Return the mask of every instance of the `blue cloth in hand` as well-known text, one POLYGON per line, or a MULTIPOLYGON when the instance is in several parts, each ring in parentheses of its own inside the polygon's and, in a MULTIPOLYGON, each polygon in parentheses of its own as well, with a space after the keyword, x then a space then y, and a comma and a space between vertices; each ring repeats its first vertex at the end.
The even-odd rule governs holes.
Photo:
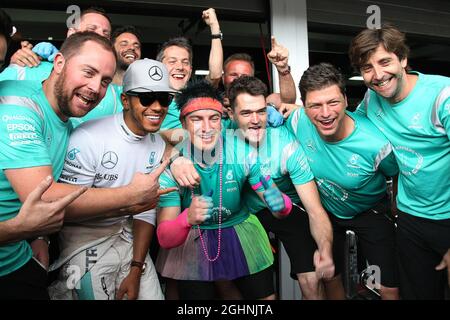
POLYGON ((267 108, 267 112, 268 116, 267 118, 267 122, 270 127, 278 127, 282 125, 284 121, 284 119, 282 115, 276 108, 271 105, 268 105, 267 108))
POLYGON ((43 58, 44 59, 50 61, 48 62, 53 62, 55 56, 59 51, 54 45, 48 42, 40 42, 33 47, 32 51, 43 58))

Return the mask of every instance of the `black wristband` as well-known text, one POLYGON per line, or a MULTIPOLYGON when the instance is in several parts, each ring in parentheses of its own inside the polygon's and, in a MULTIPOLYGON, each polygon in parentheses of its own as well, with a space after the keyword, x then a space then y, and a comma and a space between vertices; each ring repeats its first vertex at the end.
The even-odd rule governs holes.
POLYGON ((288 68, 285 70, 281 72, 282 71, 278 71, 280 75, 285 76, 291 73, 291 68, 288 64, 288 68))
POLYGON ((177 158, 184 156, 183 155, 182 151, 178 151, 180 152, 176 154, 169 159, 169 164, 168 162, 169 169, 171 165, 177 158))
POLYGON ((223 40, 223 34, 224 33, 220 32, 217 34, 211 34, 211 39, 218 39, 223 40))

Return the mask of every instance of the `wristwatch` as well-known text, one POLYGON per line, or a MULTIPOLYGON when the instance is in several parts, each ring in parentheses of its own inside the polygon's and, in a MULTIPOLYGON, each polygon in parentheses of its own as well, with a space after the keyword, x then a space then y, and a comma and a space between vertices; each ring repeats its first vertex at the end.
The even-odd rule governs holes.
POLYGON ((223 34, 224 33, 220 32, 217 34, 211 34, 211 39, 218 39, 223 40, 223 34))
POLYGON ((46 242, 49 247, 50 243, 50 240, 48 236, 37 236, 37 237, 29 239, 28 242, 30 243, 36 240, 42 240, 46 242))
POLYGON ((285 70, 281 72, 282 71, 278 71, 280 75, 285 76, 291 73, 291 68, 288 64, 288 68, 285 70))
POLYGON ((174 161, 180 157, 184 156, 183 155, 183 151, 181 150, 180 149, 179 153, 178 153, 174 155, 170 158, 169 159, 168 167, 170 168, 170 167, 174 161))
POLYGON ((134 261, 131 261, 130 267, 138 267, 141 271, 141 272, 143 275, 146 269, 147 263, 145 262, 141 262, 133 260, 134 261))

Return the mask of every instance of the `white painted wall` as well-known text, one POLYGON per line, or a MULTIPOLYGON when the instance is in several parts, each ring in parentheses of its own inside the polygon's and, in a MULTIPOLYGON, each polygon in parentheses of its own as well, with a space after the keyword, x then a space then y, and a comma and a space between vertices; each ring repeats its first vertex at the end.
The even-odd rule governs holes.
MULTIPOLYGON (((278 43, 289 49, 289 63, 291 67, 291 72, 297 88, 297 102, 301 101, 298 88, 298 84, 302 74, 309 67, 308 50, 307 15, 306 0, 270 0, 271 10, 270 16, 271 22, 271 34, 275 36, 278 43)), ((280 243, 279 262, 279 282, 280 286, 279 295, 279 299, 286 300, 301 299, 301 293, 299 289, 298 282, 291 279, 290 274, 290 263, 284 247, 280 243)), ((274 92, 279 92, 278 74, 275 67, 272 67, 273 83, 273 88, 274 92)))
MULTIPOLYGON (((308 50, 307 15, 306 0, 270 0, 271 10, 270 16, 271 22, 271 34, 276 37, 277 42, 289 49, 289 63, 291 67, 291 72, 297 87, 302 74, 309 67, 308 50)), ((279 92, 278 75, 274 66, 272 68, 274 92, 279 92)), ((299 101, 300 95, 297 88, 297 102, 299 101)))

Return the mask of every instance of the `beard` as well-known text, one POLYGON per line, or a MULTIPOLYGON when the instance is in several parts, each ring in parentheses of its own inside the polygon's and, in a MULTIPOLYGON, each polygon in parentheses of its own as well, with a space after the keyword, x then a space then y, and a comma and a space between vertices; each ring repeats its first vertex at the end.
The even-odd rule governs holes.
POLYGON ((128 67, 132 62, 130 62, 124 59, 121 55, 121 54, 116 53, 116 57, 117 65, 116 63, 117 69, 117 70, 121 70, 125 72, 126 71, 128 67))
POLYGON ((63 115, 67 117, 73 117, 73 115, 71 111, 70 112, 69 99, 70 101, 69 95, 64 92, 64 88, 66 81, 66 71, 64 66, 62 73, 56 81, 54 89, 54 94, 57 100, 57 103, 60 110, 63 115))

